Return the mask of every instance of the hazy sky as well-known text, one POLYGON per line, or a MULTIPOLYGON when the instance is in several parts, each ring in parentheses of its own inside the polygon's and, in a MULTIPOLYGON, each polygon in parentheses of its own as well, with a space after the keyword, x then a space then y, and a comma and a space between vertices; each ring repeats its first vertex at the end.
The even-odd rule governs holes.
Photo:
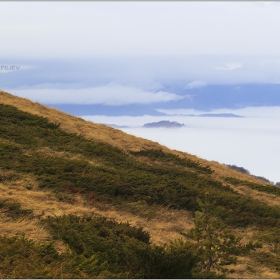
MULTIPOLYGON (((198 55, 261 55, 276 56, 280 54, 280 34, 278 28, 280 24, 280 3, 251 2, 210 2, 206 1, 202 2, 147 2, 130 1, 122 2, 49 2, 1 2, 0 34, 4 41, 1 45, 1 57, 37 59, 70 58, 89 58, 115 56, 169 55, 173 56, 198 55)), ((241 66, 242 62, 227 60, 224 64, 213 66, 220 70, 233 70, 241 66)))
MULTIPOLYGON (((144 104, 176 101, 180 102, 181 98, 189 98, 190 91, 216 84, 231 84, 238 88, 241 84, 256 83, 280 83, 280 2, 231 1, 227 2, 191 1, 115 1, 60 1, 27 1, 1 1, 0 6, 0 88, 35 101, 51 104, 59 103, 120 105, 125 104, 144 104), (171 86, 179 83, 184 92, 176 92, 171 86)), ((279 180, 279 129, 277 129, 279 117, 262 122, 258 119, 248 119, 220 120, 213 123, 204 118, 198 118, 193 128, 186 129, 185 135, 176 135, 177 142, 171 137, 160 135, 153 140, 166 140, 166 145, 178 143, 177 149, 189 151, 206 158, 243 166, 258 175, 263 175, 273 180, 279 180), (222 130, 216 126, 216 122, 224 125, 222 130), (229 122, 239 125, 229 128, 229 122), (210 125, 208 130, 200 125, 210 125), (252 125, 253 131, 247 129, 252 125)), ((272 112, 269 108, 266 112, 272 112)))
POLYGON ((12 92, 41 102, 54 103, 64 102, 101 104, 163 102, 173 99, 179 99, 175 92, 166 92, 163 88, 166 83, 184 83, 186 90, 211 84, 268 83, 280 83, 280 2, 219 2, 161 1, 86 2, 33 2, 28 2, 0 2, 0 83, 2 88, 12 92), (18 70, 12 70, 10 66, 18 66, 18 70))

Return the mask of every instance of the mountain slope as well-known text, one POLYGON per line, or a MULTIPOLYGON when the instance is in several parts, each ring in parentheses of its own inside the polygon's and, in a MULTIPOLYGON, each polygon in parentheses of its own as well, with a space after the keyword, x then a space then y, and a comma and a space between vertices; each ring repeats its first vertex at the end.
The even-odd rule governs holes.
MULTIPOLYGON (((75 251, 70 240, 66 242, 63 236, 57 236, 53 228, 56 222, 47 217, 75 214, 79 216, 97 214, 142 227, 151 235, 151 243, 160 245, 180 237, 193 226, 193 212, 200 209, 196 198, 202 199, 207 191, 218 206, 214 209, 214 216, 225 223, 233 232, 242 234, 243 240, 266 240, 261 252, 241 257, 245 263, 232 277, 278 277, 278 263, 270 264, 269 260, 277 255, 277 230, 280 224, 279 189, 246 174, 239 173, 215 162, 208 162, 191 155, 177 151, 172 151, 156 143, 129 135, 109 127, 91 123, 29 101, 15 97, 7 93, 0 92, 0 113, 1 117, 0 134, 0 188, 2 205, 1 234, 16 235, 23 231, 27 237, 42 241, 53 240, 58 251, 64 252, 67 245, 75 251), (266 261, 258 257, 266 255, 266 261), (252 265, 259 268, 252 271, 252 265)), ((61 223, 74 228, 79 224, 87 228, 83 221, 70 220, 66 217, 61 223)), ((111 267, 111 272, 118 273, 120 267, 111 267)))
POLYGON ((62 130, 71 133, 81 134, 87 139, 110 144, 125 151, 130 151, 128 150, 137 151, 143 149, 158 149, 179 155, 182 157, 191 159, 208 165, 215 171, 215 175, 218 174, 222 177, 227 176, 235 177, 254 182, 262 183, 263 182, 247 175, 234 172, 223 165, 214 162, 210 162, 189 154, 183 152, 170 150, 164 146, 152 141, 126 134, 120 130, 116 129, 101 124, 97 124, 70 115, 52 108, 49 108, 38 103, 31 102, 30 100, 14 96, 4 91, 0 91, 0 103, 10 105, 15 107, 22 111, 44 117, 54 123, 59 123, 62 130))

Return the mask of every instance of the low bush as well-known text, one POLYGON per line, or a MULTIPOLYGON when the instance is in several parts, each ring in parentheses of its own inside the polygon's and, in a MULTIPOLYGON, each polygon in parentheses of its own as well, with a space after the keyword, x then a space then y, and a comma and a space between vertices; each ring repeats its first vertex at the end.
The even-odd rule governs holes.
POLYGON ((58 278, 79 278, 84 276, 93 277, 96 275, 86 275, 81 273, 74 267, 78 263, 74 256, 70 258, 70 255, 59 255, 55 249, 53 243, 39 243, 24 237, 10 237, 0 236, 0 278, 4 279, 5 278, 11 279, 12 278, 25 278, 43 279, 58 278))
MULTIPOLYGON (((263 185, 251 182, 245 180, 241 180, 234 178, 230 177, 226 177, 225 180, 225 181, 234 185, 241 185, 251 187, 249 188, 254 189, 259 191, 268 193, 280 196, 280 190, 277 186, 271 185, 263 185)), ((257 177, 258 178, 260 179, 261 178, 257 177)), ((255 175, 254 177, 256 177, 255 175)), ((269 181, 268 182, 269 184, 269 181)))
POLYGON ((212 171, 209 166, 204 166, 200 163, 197 161, 195 161, 188 159, 181 158, 177 155, 172 154, 170 153, 166 153, 161 150, 149 149, 144 149, 146 150, 142 150, 135 152, 133 151, 129 152, 133 155, 138 156, 143 156, 148 158, 152 160, 153 161, 157 161, 166 162, 181 166, 186 167, 193 169, 202 173, 210 174, 213 173, 213 169, 212 171))
POLYGON ((191 244, 182 241, 174 242, 169 245, 163 246, 159 246, 151 245, 149 241, 149 234, 144 231, 140 228, 133 227, 128 224, 114 222, 100 217, 91 218, 87 217, 80 218, 73 215, 54 218, 49 218, 44 221, 54 238, 62 240, 76 254, 82 256, 89 261, 94 255, 95 264, 101 267, 106 266, 106 271, 99 272, 101 277, 113 278, 192 278, 192 270, 195 266, 197 261, 195 246, 191 244))
POLYGON ((20 203, 16 202, 10 202, 6 200, 0 200, 0 209, 6 209, 5 214, 9 217, 13 218, 14 219, 20 218, 24 216, 28 216, 32 214, 34 212, 30 209, 22 209, 20 203))

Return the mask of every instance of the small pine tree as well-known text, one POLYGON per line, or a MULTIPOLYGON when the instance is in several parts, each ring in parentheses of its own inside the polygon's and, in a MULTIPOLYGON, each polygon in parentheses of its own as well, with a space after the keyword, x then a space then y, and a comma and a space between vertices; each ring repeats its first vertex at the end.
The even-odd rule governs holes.
POLYGON ((199 266, 202 271, 218 270, 224 273, 230 271, 224 267, 225 265, 236 264, 237 259, 236 256, 241 254, 245 254, 254 249, 260 246, 260 244, 254 244, 250 243, 242 246, 240 243, 241 238, 237 237, 216 218, 213 215, 214 203, 209 202, 209 194, 206 192, 204 204, 199 198, 198 203, 201 209, 202 210, 195 213, 195 226, 186 236, 195 240, 197 244, 197 247, 200 258, 199 266))

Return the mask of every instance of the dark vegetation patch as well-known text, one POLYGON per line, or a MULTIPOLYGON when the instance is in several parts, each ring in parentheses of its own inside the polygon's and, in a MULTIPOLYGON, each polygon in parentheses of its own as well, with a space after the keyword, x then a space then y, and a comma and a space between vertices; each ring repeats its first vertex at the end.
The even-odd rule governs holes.
POLYGON ((168 245, 162 246, 151 245, 149 241, 149 234, 139 228, 132 227, 128 224, 123 224, 97 217, 79 217, 70 215, 57 218, 49 218, 41 222, 50 230, 54 240, 62 240, 68 249, 67 252, 59 254, 55 248, 54 242, 42 243, 22 237, 8 237, 0 236, 0 277, 12 279, 19 278, 28 279, 76 279, 117 278, 174 279, 207 278, 218 276, 213 272, 202 272, 197 269, 198 257, 195 245, 181 240, 174 241, 168 245))
POLYGON ((227 182, 231 184, 236 185, 246 186, 252 189, 258 190, 258 191, 267 193, 276 195, 280 195, 280 188, 277 187, 272 185, 263 185, 251 182, 245 180, 241 180, 234 178, 230 177, 226 177, 225 180, 227 182))
POLYGON ((169 153, 165 153, 161 150, 149 149, 145 149, 147 150, 143 150, 135 152, 131 151, 130 153, 133 155, 138 156, 143 156, 153 161, 160 161, 166 163, 171 163, 179 166, 186 167, 193 169, 202 173, 209 174, 213 173, 213 169, 212 171, 209 166, 204 166, 200 163, 197 161, 195 161, 188 159, 181 158, 177 155, 176 155, 169 153))
MULTIPOLYGON (((90 273, 91 266, 99 267, 100 271, 98 276, 109 278, 149 278, 153 279, 172 278, 190 278, 194 275, 192 271, 196 265, 197 259, 195 252, 195 246, 189 243, 183 242, 167 246, 156 246, 150 244, 150 237, 148 233, 139 228, 133 227, 126 223, 119 223, 100 217, 85 217, 81 218, 70 215, 56 218, 49 218, 44 221, 53 237, 63 241, 71 249, 72 253, 85 260, 82 267, 86 273, 90 273)), ((98 270, 95 267, 94 271, 98 270)))
MULTIPOLYGON (((9 170, 3 170, 1 167, 0 169, 0 183, 3 183, 4 184, 8 182, 12 182, 17 180, 21 178, 21 177, 18 173, 14 172, 11 170, 7 171, 9 170)), ((0 150, 1 148, 1 141, 0 143, 0 150)))
POLYGON ((279 254, 275 254, 268 252, 255 252, 251 254, 251 258, 257 262, 260 266, 265 266, 273 270, 275 270, 278 272, 280 272, 280 256, 279 254))
POLYGON ((0 200, 0 208, 6 215, 7 216, 12 218, 15 219, 21 218, 26 216, 30 216, 33 212, 32 210, 28 209, 22 209, 20 203, 14 202, 10 202, 6 200, 0 200))
POLYGON ((65 254, 59 255, 55 248, 53 243, 41 243, 25 238, 24 236, 20 237, 10 237, 0 236, 0 277, 3 279, 53 279, 64 278, 68 279, 81 278, 96 278, 99 272, 98 267, 95 272, 93 269, 90 274, 86 274, 83 270, 85 260, 69 253, 65 254))
POLYGON ((239 167, 235 165, 226 165, 227 167, 234 170, 244 174, 248 174, 249 176, 250 172, 248 170, 242 167, 239 167))

